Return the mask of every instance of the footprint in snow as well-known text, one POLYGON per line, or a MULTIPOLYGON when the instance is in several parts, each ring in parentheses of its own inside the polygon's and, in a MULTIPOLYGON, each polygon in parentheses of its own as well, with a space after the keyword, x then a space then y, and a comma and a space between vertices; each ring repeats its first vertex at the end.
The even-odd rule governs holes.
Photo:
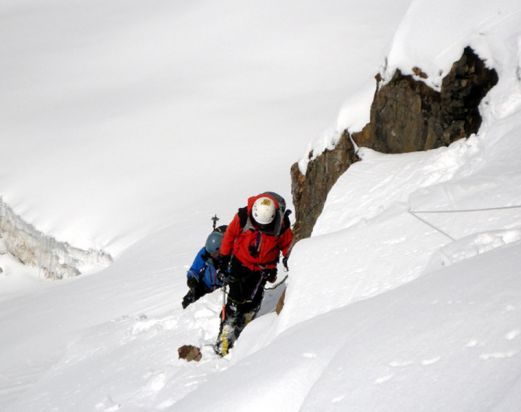
POLYGON ((394 367, 404 367, 409 366, 413 364, 413 361, 405 360, 402 361, 396 360, 389 363, 389 366, 394 367))
POLYGON ((474 339, 470 340, 465 346, 465 347, 470 348, 476 347, 481 344, 476 340, 474 339))
POLYGON ((159 404, 157 408, 160 410, 166 409, 171 407, 171 406, 175 404, 175 401, 170 399, 167 399, 159 404))
POLYGON ((376 384, 382 384, 392 379, 394 375, 393 374, 389 374, 378 378, 373 382, 376 384))
POLYGON ((142 333, 147 332, 153 329, 158 330, 170 330, 175 329, 178 324, 177 320, 172 317, 168 317, 161 319, 151 319, 147 318, 137 321, 132 327, 131 331, 132 335, 138 335, 142 333))
POLYGON ((332 399, 331 398, 331 403, 337 403, 342 401, 345 397, 345 395, 341 395, 336 397, 332 399))
POLYGON ((147 390, 153 393, 156 393, 162 390, 166 384, 166 377, 164 373, 160 373, 150 379, 149 380, 146 386, 147 390))
POLYGON ((517 354, 517 352, 515 351, 510 351, 506 352, 500 352, 488 353, 484 353, 479 356, 480 358, 481 359, 486 361, 492 359, 506 359, 511 358, 517 354))
POLYGON ((95 405, 96 410, 101 410, 104 412, 114 412, 120 409, 122 406, 114 401, 110 395, 108 395, 104 400, 100 402, 95 405))
POLYGON ((422 365, 427 366, 437 363, 441 358, 442 357, 438 357, 440 356, 429 359, 426 359, 422 361, 421 362, 422 365))

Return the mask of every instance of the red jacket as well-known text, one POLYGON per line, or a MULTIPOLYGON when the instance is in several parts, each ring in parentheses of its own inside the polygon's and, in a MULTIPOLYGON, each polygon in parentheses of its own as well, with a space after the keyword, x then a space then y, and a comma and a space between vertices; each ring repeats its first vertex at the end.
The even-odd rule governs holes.
MULTIPOLYGON (((245 225, 241 226, 241 218, 238 212, 226 230, 221 246, 220 251, 221 256, 230 256, 231 253, 246 267, 251 270, 256 271, 268 268, 276 268, 280 252, 286 257, 288 254, 293 238, 293 234, 291 228, 287 227, 283 227, 281 232, 278 236, 261 230, 255 226, 254 220, 251 217, 251 212, 254 202, 260 197, 270 197, 279 209, 277 201, 269 195, 263 194, 248 198, 247 210, 247 221, 245 225)), ((282 221, 278 222, 282 225, 282 221)))

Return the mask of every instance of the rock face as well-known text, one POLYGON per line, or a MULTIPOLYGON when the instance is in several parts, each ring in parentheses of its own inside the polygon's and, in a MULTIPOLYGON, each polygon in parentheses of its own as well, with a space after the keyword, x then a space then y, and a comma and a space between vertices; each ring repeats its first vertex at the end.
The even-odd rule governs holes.
MULTIPOLYGON (((381 77, 377 75, 377 88, 370 112, 370 121, 360 133, 355 133, 351 136, 357 145, 370 148, 385 153, 399 153, 428 150, 447 145, 458 139, 467 137, 478 131, 481 124, 481 118, 478 107, 483 98, 499 79, 495 70, 486 68, 484 62, 475 54, 471 48, 467 47, 458 61, 454 63, 450 71, 443 79, 440 92, 432 89, 422 81, 396 71, 391 80, 379 88, 381 77)), ((349 132, 345 131, 336 147, 323 153, 315 159, 310 161, 305 176, 300 171, 296 163, 291 169, 293 202, 296 210, 295 236, 296 241, 310 236, 317 219, 322 211, 328 192, 341 174, 345 172, 350 165, 358 160, 349 138, 349 132)), ((415 66, 413 70, 417 78, 425 79, 427 75, 415 66)))
POLYGON ((105 252, 91 249, 87 250, 76 248, 65 242, 60 242, 51 237, 44 234, 23 220, 0 198, 0 237, 7 252, 15 257, 24 264, 37 267, 42 271, 43 277, 50 279, 61 279, 80 275, 82 267, 106 267, 112 263, 112 257, 105 252))
POLYGON ((293 164, 291 170, 293 202, 295 206, 296 218, 296 222, 293 228, 295 238, 295 242, 299 240, 310 236, 314 225, 322 210, 329 191, 337 180, 339 176, 343 174, 351 164, 358 160, 358 158, 355 153, 355 148, 350 139, 347 130, 342 135, 334 149, 325 151, 315 159, 309 162, 305 176, 300 171, 297 163, 293 164))
POLYGON ((462 56, 452 67, 448 75, 443 79, 440 92, 433 90, 423 82, 415 80, 412 76, 403 76, 400 71, 396 71, 392 79, 377 91, 371 108, 370 123, 362 133, 353 137, 360 146, 369 147, 384 153, 399 153, 426 150, 448 145, 454 141, 477 132, 482 122, 478 107, 482 99, 498 81, 496 72, 485 67, 483 62, 470 47, 466 47, 462 56))

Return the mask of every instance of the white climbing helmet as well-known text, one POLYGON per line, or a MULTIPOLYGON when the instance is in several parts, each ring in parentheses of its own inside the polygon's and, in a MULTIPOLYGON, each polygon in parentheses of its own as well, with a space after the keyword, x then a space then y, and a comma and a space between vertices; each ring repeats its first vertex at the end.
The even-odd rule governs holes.
POLYGON ((252 209, 252 216, 254 220, 258 223, 262 225, 266 225, 272 223, 275 217, 276 211, 275 203, 271 198, 267 197, 259 197, 254 203, 252 209))

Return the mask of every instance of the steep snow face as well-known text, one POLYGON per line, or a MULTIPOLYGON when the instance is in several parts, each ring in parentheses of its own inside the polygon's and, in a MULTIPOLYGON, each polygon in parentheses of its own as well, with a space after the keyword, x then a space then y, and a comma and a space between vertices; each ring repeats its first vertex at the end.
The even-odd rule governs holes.
POLYGON ((447 61, 433 58, 445 50, 458 54, 469 43, 499 71, 499 82, 482 103, 484 122, 477 136, 434 151, 399 155, 382 155, 369 150, 361 150, 362 161, 351 167, 332 189, 312 237, 295 246, 291 261, 292 272, 284 310, 279 318, 255 322, 245 332, 234 351, 238 362, 175 405, 177 410, 191 410, 212 403, 212 410, 242 409, 249 405, 261 410, 275 406, 285 410, 433 410, 493 409, 511 411, 521 408, 519 377, 521 311, 518 304, 521 221, 521 154, 520 65, 521 15, 513 1, 479 7, 479 3, 449 3, 433 5, 415 1, 401 24, 391 50, 388 68, 410 68, 418 66, 429 72, 435 64, 438 69, 447 61), (221 395, 231 385, 239 396, 224 400, 221 395), (479 34, 477 24, 486 20, 486 32, 479 34), (424 32, 431 42, 420 43, 424 32), (204 391, 204 402, 196 396, 204 391), (438 36, 438 25, 445 31, 438 36))
MULTIPOLYGON (((202 363, 194 364, 178 360, 175 349, 182 344, 211 344, 216 336, 221 294, 208 295, 183 312, 179 304, 184 291, 184 272, 207 233, 206 221, 209 206, 194 206, 198 197, 213 206, 217 201, 233 210, 243 202, 242 188, 270 180, 270 172, 261 173, 255 155, 247 158, 252 168, 237 173, 236 164, 222 163, 223 174, 211 174, 218 182, 223 175, 236 177, 235 193, 225 198, 206 186, 204 195, 198 186, 199 172, 190 173, 190 183, 176 187, 195 202, 185 203, 175 190, 175 199, 162 203, 154 188, 143 192, 147 201, 125 204, 129 208, 158 203, 168 209, 175 201, 187 208, 182 216, 162 214, 163 230, 149 234, 120 255, 110 268, 87 278, 0 295, 0 330, 9 332, 0 334, 0 406, 7 411, 33 410, 94 411, 138 410, 207 411, 254 410, 418 410, 418 405, 427 410, 519 410, 521 341, 519 210, 514 209, 420 216, 452 238, 410 215, 409 210, 455 210, 520 204, 519 164, 521 120, 519 116, 519 25, 497 26, 485 38, 504 74, 483 107, 485 120, 480 135, 433 152, 386 156, 366 150, 361 153, 365 158, 337 181, 313 237, 297 244, 289 263, 291 268, 285 308, 280 317, 270 314, 256 319, 247 327, 228 358, 217 359, 206 345, 202 363)), ((464 19, 468 4, 443 2, 448 17, 463 16, 457 29, 475 24, 464 19)), ((364 2, 366 15, 394 16, 394 3, 387 8, 364 2)), ((139 212, 121 212, 121 223, 100 219, 108 224, 107 233, 130 222, 139 212)), ((199 148, 216 134, 195 143, 184 140, 175 147, 180 150, 199 148)), ((406 15, 402 27, 411 27, 422 8, 406 15)), ((427 20, 421 29, 436 31, 441 21, 427 20)), ((148 162, 136 166, 134 176, 148 173, 148 162)), ((233 123, 243 136, 245 119, 233 123)), ((356 49, 369 50, 366 41, 360 41, 356 49)), ((152 139, 147 153, 154 152, 157 141, 152 139)), ((380 28, 366 27, 368 38, 380 28)), ((254 136, 262 129, 247 128, 254 136)), ((137 18, 130 7, 127 17, 137 18)), ((420 60, 406 64, 424 66, 420 60)))
MULTIPOLYGON (((489 129, 488 133, 455 143, 449 147, 427 152, 398 155, 384 155, 368 150, 362 151, 363 160, 352 166, 338 181, 330 193, 323 213, 316 225, 311 239, 303 241, 295 247, 292 256, 292 280, 288 290, 285 311, 281 317, 281 327, 285 328, 352 302, 382 293, 418 277, 428 269, 437 268, 519 240, 521 225, 521 207, 507 208, 513 206, 521 206, 521 168, 517 160, 521 151, 518 128, 502 136, 502 127, 489 129), (409 212, 415 212, 426 224, 409 212), (324 282, 335 286, 325 288, 324 282)), ((521 116, 509 119, 521 125, 521 116)))
MULTIPOLYGON (((484 410, 517 411, 521 403, 520 369, 521 365, 521 278, 517 270, 521 262, 521 245, 517 244, 491 252, 430 274, 390 292, 352 305, 343 306, 322 316, 318 316, 285 331, 264 348, 232 365, 171 408, 176 411, 201 410, 206 411, 246 410, 261 411, 268 409, 291 411, 389 411, 484 410)), ((241 335, 237 353, 249 345, 253 346, 270 329, 260 322, 241 335)))
POLYGON ((104 2, 58 0, 45 3, 32 0, 3 2, 0 7, 2 43, 0 49, 2 88, 0 133, 1 195, 11 208, 39 230, 78 247, 102 249, 116 256, 129 244, 198 210, 204 217, 216 212, 228 218, 248 195, 272 189, 289 197, 289 165, 308 141, 327 127, 346 93, 358 86, 359 79, 375 70, 409 0, 396 1, 392 10, 376 7, 380 2, 331 1, 318 7, 315 1, 266 1, 255 4, 238 1, 181 3, 161 0, 146 5, 136 0, 104 2))
POLYGON ((418 277, 428 268, 438 267, 517 240, 521 224, 521 208, 493 209, 521 205, 521 165, 519 161, 521 120, 521 80, 518 76, 521 32, 521 14, 514 2, 503 2, 498 6, 501 13, 491 13, 489 6, 467 13, 466 5, 444 5, 445 14, 431 13, 432 5, 419 1, 412 4, 400 26, 391 49, 388 69, 422 66, 443 50, 456 49, 459 54, 463 47, 476 41, 476 14, 479 21, 487 20, 487 31, 480 34, 477 52, 485 51, 490 63, 497 62, 499 82, 484 99, 480 107, 484 120, 479 135, 430 152, 399 155, 382 155, 363 148, 360 152, 362 161, 353 165, 338 181, 329 194, 322 216, 318 220, 313 233, 315 240, 303 242, 296 247, 292 256, 296 273, 288 292, 287 310, 280 320, 283 329, 317 315, 358 300, 381 293, 418 277), (439 19, 459 22, 443 28, 452 32, 438 36, 425 34, 432 41, 421 45, 415 41, 425 33, 436 32, 439 19), (326 289, 321 296, 313 293, 323 285, 324 277, 334 279, 335 289, 326 289), (412 215, 410 211, 443 212, 412 215), (444 213, 448 211, 483 209, 477 211, 444 213), (398 54, 396 50, 408 50, 409 54, 398 54), (422 54, 413 53, 416 48, 422 49, 422 54), (457 33, 466 33, 463 39, 457 33))
POLYGON ((66 1, 8 0, 1 3, 0 48, 2 94, 0 98, 0 194, 10 207, 38 230, 77 247, 104 249, 116 258, 113 266, 92 276, 51 285, 39 279, 37 271, 22 267, 6 255, 0 256, 0 330, 9 332, 0 334, 0 409, 110 410, 120 405, 148 410, 173 403, 169 391, 180 398, 217 370, 212 360, 197 378, 190 364, 180 374, 175 348, 181 344, 213 339, 217 333, 215 308, 222 297, 183 313, 180 308, 186 268, 209 232, 209 217, 216 213, 227 223, 249 195, 272 189, 289 199, 289 166, 306 143, 331 123, 342 99, 376 71, 409 0, 399 0, 387 9, 378 1, 336 0, 321 4, 308 0, 249 2, 230 0, 222 2, 121 1, 66 1))

